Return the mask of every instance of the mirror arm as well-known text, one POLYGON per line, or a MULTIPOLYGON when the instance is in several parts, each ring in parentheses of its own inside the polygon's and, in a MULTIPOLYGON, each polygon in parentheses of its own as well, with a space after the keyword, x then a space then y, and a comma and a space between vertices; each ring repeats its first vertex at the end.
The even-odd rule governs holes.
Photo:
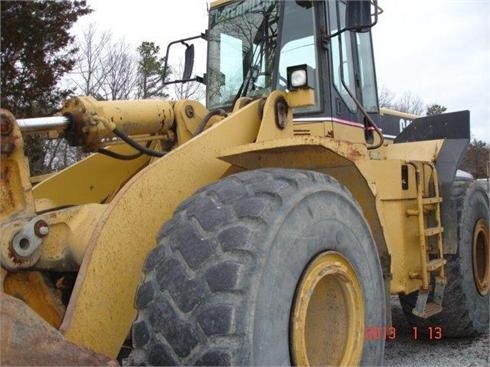
MULTIPOLYGON (((207 40, 208 35, 208 31, 206 30, 206 31, 201 33, 200 35, 181 39, 174 41, 170 42, 167 47, 166 52, 164 67, 165 72, 166 71, 168 66, 168 59, 169 53, 171 46, 175 45, 176 44, 183 44, 187 46, 185 47, 189 47, 189 45, 185 42, 189 41, 202 38, 202 39, 207 40)), ((181 79, 180 81, 164 82, 164 84, 173 84, 179 82, 183 82, 181 79)), ((192 80, 184 80, 187 81, 194 81, 192 80)))
MULTIPOLYGON (((322 43, 324 44, 328 43, 330 39, 339 35, 347 31, 352 31, 357 32, 355 27, 348 27, 341 29, 336 32, 332 34, 326 34, 326 31, 322 36, 322 43)), ((374 22, 369 26, 369 30, 370 29, 376 25, 378 21, 378 16, 382 14, 384 11, 378 4, 378 0, 370 0, 371 4, 374 6, 375 10, 374 17, 374 22)))

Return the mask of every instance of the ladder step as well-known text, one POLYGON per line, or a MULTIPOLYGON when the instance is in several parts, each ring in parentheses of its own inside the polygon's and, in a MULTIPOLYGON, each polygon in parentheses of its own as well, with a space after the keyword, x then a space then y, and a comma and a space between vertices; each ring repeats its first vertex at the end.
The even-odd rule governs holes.
POLYGON ((432 197, 428 198, 424 198, 423 197, 422 202, 424 205, 428 205, 440 203, 442 202, 442 198, 440 197, 432 197))
POLYGON ((423 207, 424 214, 432 212, 436 210, 437 208, 438 207, 434 204, 425 204, 423 207))
POLYGON ((415 307, 412 311, 413 314, 421 318, 427 319, 428 318, 432 316, 441 312, 442 311, 442 307, 441 305, 434 302, 426 302, 425 307, 422 312, 418 312, 418 311, 415 307))
POLYGON ((441 258, 437 258, 439 259, 434 259, 429 261, 427 264, 427 271, 431 272, 440 268, 446 263, 446 260, 441 258))
POLYGON ((424 230, 425 237, 426 236, 433 236, 439 234, 443 232, 443 228, 441 227, 432 227, 424 230))

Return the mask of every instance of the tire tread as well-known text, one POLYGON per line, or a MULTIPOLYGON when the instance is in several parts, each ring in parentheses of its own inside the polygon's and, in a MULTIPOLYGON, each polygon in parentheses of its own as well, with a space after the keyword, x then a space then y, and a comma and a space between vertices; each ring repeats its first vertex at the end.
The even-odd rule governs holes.
POLYGON ((266 229, 276 217, 275 213, 281 210, 285 203, 302 191, 327 186, 347 198, 360 210, 349 191, 332 178, 318 173, 307 171, 276 169, 263 169, 231 176, 199 190, 176 209, 174 217, 165 224, 157 236, 158 245, 151 252, 144 266, 144 281, 138 290, 136 298, 138 313, 132 332, 134 348, 126 362, 130 365, 174 364, 183 365, 218 365, 241 364, 244 359, 243 352, 237 352, 245 342, 245 335, 235 333, 246 328, 245 304, 248 293, 256 286, 253 275, 259 267, 264 249, 258 246, 262 241, 251 240, 260 233, 267 233, 266 229), (221 311, 226 311, 226 319, 221 311))

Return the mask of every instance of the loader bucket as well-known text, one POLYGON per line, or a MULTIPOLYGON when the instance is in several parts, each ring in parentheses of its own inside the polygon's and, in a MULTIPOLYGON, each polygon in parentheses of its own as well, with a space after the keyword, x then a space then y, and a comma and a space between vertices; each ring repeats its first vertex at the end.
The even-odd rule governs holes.
POLYGON ((0 365, 20 365, 25 366, 32 365, 43 366, 97 365, 118 366, 117 361, 65 340, 62 334, 38 316, 22 301, 3 293, 1 297, 1 307, 0 311, 1 329, 0 365))

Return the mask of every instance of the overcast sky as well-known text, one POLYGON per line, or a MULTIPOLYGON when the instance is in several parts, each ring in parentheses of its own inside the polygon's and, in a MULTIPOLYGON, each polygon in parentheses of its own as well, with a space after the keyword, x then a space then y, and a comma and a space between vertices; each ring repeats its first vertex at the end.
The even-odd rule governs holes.
MULTIPOLYGON (((437 103, 448 107, 448 111, 470 109, 472 137, 490 142, 490 0, 378 0, 384 11, 373 31, 373 36, 379 89, 383 86, 399 96, 408 91, 418 96, 427 104, 437 103)), ((76 33, 94 21, 101 30, 108 29, 115 38, 123 37, 135 49, 142 41, 152 41, 159 45, 164 52, 168 43, 180 38, 196 35, 207 29, 207 12, 208 2, 204 0, 136 0, 132 1, 104 0, 88 0, 89 5, 94 9, 94 13, 83 18, 75 27, 76 33)), ((205 58, 205 46, 203 41, 203 47, 195 53, 197 60, 205 58)), ((196 64, 195 72, 203 74, 205 67, 204 62, 196 64)))

